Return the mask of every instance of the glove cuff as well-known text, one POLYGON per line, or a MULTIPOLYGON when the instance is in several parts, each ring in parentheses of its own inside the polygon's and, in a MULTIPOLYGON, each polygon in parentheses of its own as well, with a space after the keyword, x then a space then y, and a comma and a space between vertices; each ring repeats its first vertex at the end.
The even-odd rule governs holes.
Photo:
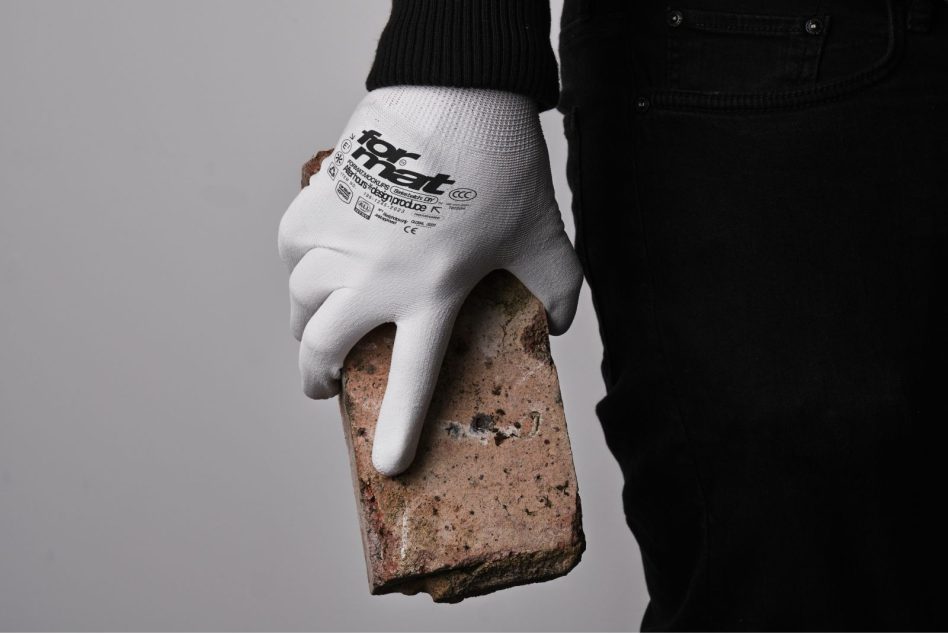
POLYGON ((541 136, 537 103, 526 96, 510 92, 485 89, 423 86, 395 86, 373 90, 365 100, 385 112, 397 112, 399 121, 409 125, 420 134, 469 149, 497 153, 517 152, 534 147, 541 136))

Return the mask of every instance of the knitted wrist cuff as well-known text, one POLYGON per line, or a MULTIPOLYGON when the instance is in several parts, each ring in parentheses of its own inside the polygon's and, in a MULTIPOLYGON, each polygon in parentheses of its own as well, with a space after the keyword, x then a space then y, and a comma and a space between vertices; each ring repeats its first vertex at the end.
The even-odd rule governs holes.
POLYGON ((540 133, 537 104, 525 95, 495 90, 422 86, 395 86, 374 90, 366 100, 384 112, 398 112, 401 124, 409 126, 424 137, 437 137, 432 141, 449 143, 472 150, 507 153, 515 152, 528 145, 536 142, 540 133))
POLYGON ((393 0, 391 17, 380 39, 374 63, 366 83, 368 90, 395 85, 425 85, 496 89, 525 95, 536 101, 542 111, 554 107, 558 99, 558 71, 549 38, 550 13, 548 0, 393 0))

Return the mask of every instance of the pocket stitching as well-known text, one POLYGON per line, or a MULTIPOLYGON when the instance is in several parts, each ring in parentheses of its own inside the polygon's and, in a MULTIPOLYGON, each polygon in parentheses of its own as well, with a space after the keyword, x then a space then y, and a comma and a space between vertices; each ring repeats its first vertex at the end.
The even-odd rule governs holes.
POLYGON ((882 57, 867 68, 844 78, 832 82, 799 89, 761 93, 715 93, 674 88, 654 90, 647 96, 652 105, 662 109, 673 110, 743 111, 750 110, 764 111, 805 106, 828 101, 838 98, 879 81, 895 66, 901 46, 901 32, 897 27, 897 17, 892 0, 887 0, 889 31, 887 35, 888 47, 882 57))
POLYGON ((775 35, 796 35, 808 37, 815 37, 805 31, 805 22, 809 19, 817 19, 826 20, 828 16, 815 14, 804 17, 788 16, 751 15, 727 13, 721 13, 714 15, 707 11, 681 9, 684 18, 681 26, 707 32, 730 33, 742 33, 750 35, 770 36, 775 35))

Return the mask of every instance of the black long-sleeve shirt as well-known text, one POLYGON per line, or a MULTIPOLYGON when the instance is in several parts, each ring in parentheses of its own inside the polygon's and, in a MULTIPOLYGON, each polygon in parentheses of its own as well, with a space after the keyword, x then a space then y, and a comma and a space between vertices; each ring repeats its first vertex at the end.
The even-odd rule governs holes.
POLYGON ((526 95, 536 100, 542 110, 555 107, 559 95, 558 72, 549 37, 551 17, 548 0, 393 0, 391 16, 380 38, 374 62, 366 83, 368 90, 393 85, 427 85, 499 89, 526 95))

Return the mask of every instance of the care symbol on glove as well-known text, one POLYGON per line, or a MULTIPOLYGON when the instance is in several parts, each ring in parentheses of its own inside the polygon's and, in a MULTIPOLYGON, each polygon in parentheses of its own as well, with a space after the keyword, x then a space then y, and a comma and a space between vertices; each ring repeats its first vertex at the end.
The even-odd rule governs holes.
POLYGON ((477 197, 477 192, 475 190, 467 188, 456 188, 449 193, 449 197, 453 200, 457 201, 466 202, 472 200, 477 197))
POLYGON ((354 209, 357 213, 367 219, 370 219, 375 206, 360 196, 355 204, 354 209))
POLYGON ((345 183, 341 182, 336 185, 336 192, 338 196, 343 202, 348 203, 352 200, 353 192, 345 183))

